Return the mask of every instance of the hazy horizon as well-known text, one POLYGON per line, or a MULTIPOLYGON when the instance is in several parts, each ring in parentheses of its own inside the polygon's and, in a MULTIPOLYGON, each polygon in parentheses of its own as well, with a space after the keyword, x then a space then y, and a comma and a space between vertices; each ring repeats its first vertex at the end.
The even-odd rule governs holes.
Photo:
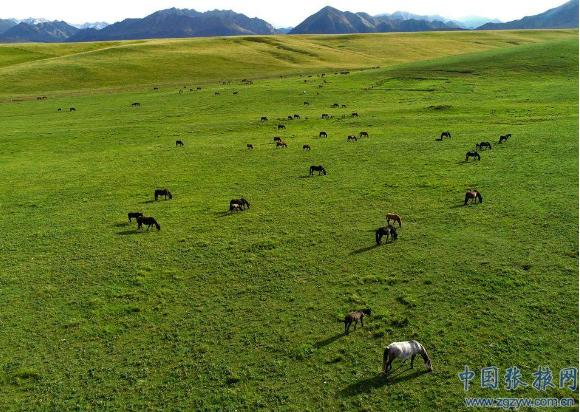
POLYGON ((392 13, 402 11, 420 15, 439 15, 447 19, 459 20, 475 16, 492 19, 498 19, 504 22, 518 19, 526 16, 538 14, 565 3, 561 0, 506 1, 490 0, 484 3, 473 0, 448 0, 437 3, 426 0, 393 0, 389 1, 361 0, 355 2, 344 0, 329 2, 325 0, 298 0, 293 2, 294 7, 285 7, 282 11, 279 5, 261 0, 252 2, 231 0, 150 0, 145 4, 139 0, 128 0, 120 2, 104 0, 95 4, 81 4, 68 0, 56 0, 39 4, 34 0, 23 0, 14 4, 4 5, 1 18, 5 19, 12 18, 23 20, 28 18, 54 20, 63 20, 71 24, 81 24, 89 22, 105 22, 111 24, 129 18, 142 18, 158 10, 171 8, 194 9, 201 12, 218 9, 229 10, 265 20, 278 28, 296 26, 309 16, 326 6, 331 6, 344 11, 363 12, 373 15, 392 13))

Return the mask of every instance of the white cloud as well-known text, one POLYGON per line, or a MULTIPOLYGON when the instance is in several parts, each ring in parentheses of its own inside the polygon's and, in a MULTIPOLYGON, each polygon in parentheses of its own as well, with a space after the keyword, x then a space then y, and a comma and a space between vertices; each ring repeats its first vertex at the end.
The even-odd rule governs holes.
POLYGON ((194 9, 201 11, 216 9, 231 9, 249 16, 262 18, 277 27, 294 26, 327 4, 342 10, 367 12, 372 15, 393 12, 398 10, 421 14, 436 14, 451 18, 458 18, 470 15, 477 15, 507 21, 539 13, 562 4, 565 0, 443 0, 437 2, 430 0, 296 0, 289 2, 254 0, 107 0, 94 1, 70 0, 20 0, 2 3, 0 18, 15 18, 38 17, 63 20, 73 23, 100 21, 114 22, 131 17, 143 17, 157 10, 173 7, 194 9))

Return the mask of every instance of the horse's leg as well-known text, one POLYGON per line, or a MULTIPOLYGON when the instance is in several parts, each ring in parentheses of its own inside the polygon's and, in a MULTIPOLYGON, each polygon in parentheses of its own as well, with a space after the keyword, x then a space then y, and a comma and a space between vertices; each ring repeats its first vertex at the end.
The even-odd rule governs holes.
POLYGON ((413 354, 411 358, 410 368, 413 369, 413 363, 416 356, 416 354, 413 354))
POLYGON ((361 317, 361 321, 360 319, 361 323, 361 327, 364 327, 364 320, 363 322, 364 317, 361 317))
POLYGON ((346 321, 348 322, 345 322, 345 335, 348 335, 349 334, 350 322, 346 321))
POLYGON ((354 323, 354 329, 356 332, 357 324, 358 324, 358 320, 355 320, 354 323))

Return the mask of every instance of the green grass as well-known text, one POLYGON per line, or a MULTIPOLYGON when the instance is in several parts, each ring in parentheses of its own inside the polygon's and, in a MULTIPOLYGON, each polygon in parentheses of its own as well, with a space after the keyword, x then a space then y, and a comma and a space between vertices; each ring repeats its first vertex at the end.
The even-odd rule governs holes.
MULTIPOLYGON (((321 36, 177 40, 119 43, 113 46, 23 45, 20 57, 0 49, 0 85, 6 100, 0 104, 0 163, 3 218, 0 222, 0 342, 0 408, 4 410, 373 410, 462 410, 465 394, 456 374, 467 364, 472 368, 520 366, 528 383, 537 365, 548 365, 554 370, 578 364, 578 31, 527 32, 443 33, 374 36, 321 36), (382 351, 389 342, 417 338, 433 357, 433 374, 404 373, 389 382, 380 376, 382 351), (374 248, 374 232, 389 211, 403 215, 398 242, 374 248), (375 312, 362 329, 341 337, 343 314, 368 305, 375 312), (139 210, 157 218, 163 230, 139 233, 126 223, 126 212, 139 210), (286 123, 287 150, 274 149, 275 120, 296 112, 304 119, 286 123), (463 161, 466 151, 485 139, 495 144, 478 163, 463 161), (243 195, 252 203, 249 212, 225 214, 230 199, 243 195), (479 188, 485 200, 481 205, 461 207, 466 188, 479 188), (155 187, 167 187, 175 194, 172 201, 151 202, 155 187), (186 79, 188 85, 205 84, 203 91, 179 94, 175 86, 186 79), (310 164, 325 164, 329 175, 306 178, 310 164), (377 65, 383 67, 337 76, 328 68, 366 68, 377 65), (323 89, 320 78, 278 75, 329 71, 323 89), (53 54, 51 58, 11 64, 28 53, 53 54), (367 129, 371 138, 347 144, 346 136, 367 129), (505 145, 495 145, 500 133, 514 135, 505 145), (238 84, 243 77, 262 78, 249 87, 238 84), (445 129, 454 137, 441 143, 434 140, 445 129), (48 92, 45 102, 25 98, 48 92), (169 85, 155 92, 147 85, 156 83, 169 85), (296 58, 283 62, 272 51, 296 58), (319 120, 323 112, 334 114, 333 120, 319 120), (334 102, 348 105, 346 109, 330 109, 334 102), (320 130, 327 130, 329 139, 317 139, 320 130), (178 138, 186 142, 183 149, 173 147, 178 138), (312 152, 301 152, 304 143, 312 145, 312 152), (55 111, 73 106, 75 113, 55 111), (238 80, 226 86, 216 80, 238 80)), ((477 376, 469 396, 579 397, 567 390, 494 392, 478 389, 477 376)))

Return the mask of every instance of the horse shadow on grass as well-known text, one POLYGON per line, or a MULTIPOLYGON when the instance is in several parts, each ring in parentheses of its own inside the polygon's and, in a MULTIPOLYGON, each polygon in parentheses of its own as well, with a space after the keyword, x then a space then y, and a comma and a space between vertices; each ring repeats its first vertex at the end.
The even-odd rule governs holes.
MULTIPOLYGON (((412 369, 404 369, 395 375, 394 376, 392 371, 388 376, 381 373, 371 378, 365 379, 350 385, 338 392, 342 397, 354 396, 369 392, 380 387, 393 385, 417 378, 422 375, 429 372, 426 370, 416 370, 411 373, 406 373, 412 369)), ((394 372, 402 368, 399 366, 394 372)))
POLYGON ((319 349, 329 345, 336 341, 345 335, 341 333, 336 335, 319 341, 314 344, 315 348, 319 349))
POLYGON ((311 178, 314 176, 308 175, 303 175, 296 177, 299 179, 304 179, 311 178))
POLYGON ((151 199, 149 200, 143 201, 142 204, 149 204, 157 202, 153 199, 151 199))
POLYGON ((129 223, 125 222, 121 222, 123 223, 116 223, 111 226, 115 227, 125 227, 129 225, 129 223))
POLYGON ((143 231, 139 231, 136 229, 131 229, 133 230, 128 230, 117 232, 117 235, 123 236, 128 235, 133 235, 145 233, 143 231))

